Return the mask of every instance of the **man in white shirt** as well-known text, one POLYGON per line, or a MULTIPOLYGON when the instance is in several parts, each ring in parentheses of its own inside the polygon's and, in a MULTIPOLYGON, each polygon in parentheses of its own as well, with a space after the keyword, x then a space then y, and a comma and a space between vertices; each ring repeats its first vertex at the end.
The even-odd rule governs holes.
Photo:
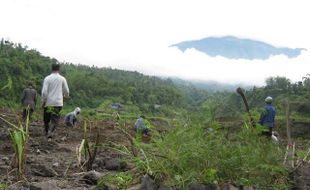
POLYGON ((43 118, 44 116, 45 135, 46 135, 49 141, 50 141, 53 135, 53 133, 58 125, 59 120, 60 116, 60 112, 63 106, 63 97, 69 97, 69 90, 66 79, 62 76, 59 73, 60 65, 56 63, 52 65, 52 73, 46 77, 45 78, 43 83, 42 92, 42 100, 43 104, 42 105, 44 108, 44 113, 43 118))

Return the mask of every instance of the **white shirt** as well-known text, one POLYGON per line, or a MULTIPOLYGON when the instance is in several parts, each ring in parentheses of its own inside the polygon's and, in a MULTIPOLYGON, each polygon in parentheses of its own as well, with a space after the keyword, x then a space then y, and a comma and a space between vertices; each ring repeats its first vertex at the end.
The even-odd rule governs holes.
POLYGON ((45 107, 48 106, 63 106, 63 96, 69 96, 69 90, 66 79, 57 72, 53 72, 44 79, 42 91, 42 98, 44 103, 45 101, 45 107))

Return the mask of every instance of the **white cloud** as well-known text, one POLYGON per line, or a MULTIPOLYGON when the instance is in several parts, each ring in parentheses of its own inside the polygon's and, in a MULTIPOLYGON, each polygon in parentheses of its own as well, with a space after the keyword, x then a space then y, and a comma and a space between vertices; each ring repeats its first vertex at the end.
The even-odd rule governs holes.
POLYGON ((233 60, 222 57, 211 57, 194 49, 187 50, 183 53, 176 48, 166 48, 167 52, 161 52, 156 55, 147 55, 131 58, 140 61, 131 62, 135 64, 125 64, 120 62, 116 62, 113 67, 121 66, 121 68, 129 70, 137 70, 151 75, 172 76, 179 76, 187 79, 202 80, 216 80, 220 82, 253 84, 258 85, 264 85, 265 79, 271 76, 284 76, 290 79, 294 82, 301 80, 309 71, 310 55, 308 51, 303 51, 300 57, 289 59, 285 56, 280 55, 274 56, 267 60, 253 60, 237 59, 233 60))
POLYGON ((286 76, 293 80, 299 80, 309 72, 309 52, 304 52, 298 58, 288 59, 283 56, 276 56, 266 61, 229 60, 221 57, 212 58, 194 50, 189 50, 183 53, 175 48, 168 48, 169 45, 182 41, 199 39, 210 36, 234 35, 238 37, 249 38, 263 41, 276 46, 297 47, 310 49, 310 42, 308 38, 310 30, 306 25, 310 16, 307 0, 292 1, 246 0, 220 0, 216 1, 200 0, 148 0, 133 0, 129 1, 123 0, 104 1, 98 0, 2 0, 0 4, 0 20, 1 26, 0 37, 9 38, 15 42, 20 42, 38 50, 44 54, 65 61, 84 64, 135 70, 153 75, 176 76, 192 79, 211 79, 223 82, 240 82, 258 84, 262 84, 268 76, 286 76))

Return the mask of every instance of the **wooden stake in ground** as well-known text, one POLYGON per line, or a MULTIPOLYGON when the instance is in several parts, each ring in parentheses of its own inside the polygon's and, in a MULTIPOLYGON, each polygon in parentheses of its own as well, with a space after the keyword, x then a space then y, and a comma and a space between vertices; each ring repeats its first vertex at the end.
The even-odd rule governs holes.
POLYGON ((285 100, 285 110, 286 124, 287 140, 288 140, 287 147, 287 151, 285 155, 284 162, 285 165, 287 158, 290 162, 290 164, 293 168, 294 166, 294 161, 295 147, 295 143, 292 142, 291 133, 290 118, 289 109, 289 101, 287 100, 285 100))
POLYGON ((287 136, 288 144, 290 145, 292 144, 291 133, 290 122, 289 107, 289 102, 287 99, 285 102, 285 107, 286 123, 286 128, 287 136))
POLYGON ((252 127, 255 127, 255 123, 253 118, 250 112, 249 106, 246 98, 244 94, 242 89, 239 87, 238 87, 236 91, 237 91, 237 92, 242 98, 247 112, 249 117, 250 121, 252 127))

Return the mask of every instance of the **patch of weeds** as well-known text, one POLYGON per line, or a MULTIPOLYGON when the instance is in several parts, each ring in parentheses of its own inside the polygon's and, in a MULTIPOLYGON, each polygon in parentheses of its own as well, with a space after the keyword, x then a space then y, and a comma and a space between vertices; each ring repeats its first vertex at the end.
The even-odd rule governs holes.
MULTIPOLYGON (((282 164, 285 150, 275 144, 266 138, 260 135, 261 131, 245 125, 240 131, 232 134, 217 128, 216 125, 211 127, 215 130, 206 132, 205 128, 198 126, 193 126, 183 127, 179 126, 172 129, 162 137, 158 137, 154 135, 152 141, 148 144, 137 141, 134 142, 139 154, 131 158, 141 173, 146 173, 154 177, 156 181, 161 181, 170 186, 182 188, 186 187, 189 183, 223 183, 227 182, 242 185, 254 185, 263 189, 271 187, 269 186, 285 189, 288 185, 288 169, 282 164)), ((130 156, 128 150, 126 154, 130 156)))
POLYGON ((112 174, 108 174, 104 176, 99 179, 98 186, 110 185, 114 185, 117 186, 118 189, 126 189, 133 178, 131 174, 127 172, 119 172, 121 173, 112 174))
POLYGON ((0 182, 0 189, 5 189, 9 186, 7 184, 0 182))

